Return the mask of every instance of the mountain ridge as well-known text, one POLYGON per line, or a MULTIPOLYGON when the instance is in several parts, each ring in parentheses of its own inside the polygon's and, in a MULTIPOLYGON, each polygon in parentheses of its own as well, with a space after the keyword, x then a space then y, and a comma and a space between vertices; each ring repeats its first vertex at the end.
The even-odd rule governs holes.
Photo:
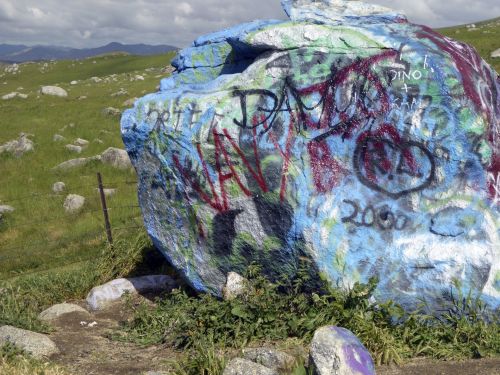
POLYGON ((177 50, 177 47, 169 45, 126 44, 116 42, 112 42, 103 46, 92 48, 85 48, 81 49, 69 47, 54 46, 38 45, 32 46, 13 44, 0 44, 0 61, 10 63, 19 63, 31 61, 58 60, 71 60, 88 58, 104 54, 116 52, 123 52, 135 55, 139 55, 143 56, 159 54, 177 50))

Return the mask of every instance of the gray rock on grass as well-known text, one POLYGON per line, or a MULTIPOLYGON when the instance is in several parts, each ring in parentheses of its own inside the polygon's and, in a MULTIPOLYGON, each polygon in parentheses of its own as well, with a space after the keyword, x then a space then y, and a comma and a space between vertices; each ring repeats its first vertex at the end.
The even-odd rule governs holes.
POLYGON ((241 295, 247 290, 248 286, 248 280, 247 280, 236 272, 229 272, 227 275, 227 279, 226 284, 223 289, 223 296, 224 300, 231 300, 241 295))
POLYGON ((369 353, 356 336, 348 330, 340 327, 330 326, 324 326, 315 331, 310 347, 309 365, 313 368, 314 374, 321 375, 349 375, 354 374, 375 375, 375 369, 373 361, 369 353))
MULTIPOLYGON (((106 197, 110 197, 116 194, 117 189, 109 188, 104 188, 103 190, 104 194, 106 197)), ((99 194, 99 189, 97 189, 96 190, 99 194)))
POLYGON ((102 163, 122 170, 132 168, 132 165, 127 152, 124 150, 112 147, 107 148, 101 155, 101 159, 102 163))
POLYGON ((85 203, 85 198, 82 196, 74 194, 69 194, 66 198, 64 203, 63 206, 66 212, 69 213, 77 213, 81 211, 85 203))
POLYGON ((39 92, 43 95, 55 96, 60 97, 67 97, 68 95, 67 91, 57 86, 43 86, 39 92))
POLYGON ((55 193, 61 193, 65 191, 66 187, 65 183, 63 182, 57 182, 53 184, 52 191, 55 193))
POLYGON ((26 153, 34 150, 34 145, 33 141, 29 137, 33 135, 22 133, 20 133, 18 140, 13 140, 9 141, 2 145, 0 145, 0 154, 4 153, 9 153, 17 157, 20 157, 26 153))
POLYGON ((55 134, 53 137, 53 141, 56 142, 61 142, 65 140, 66 138, 63 136, 59 134, 55 134))
POLYGON ((128 99, 124 102, 123 102, 122 106, 127 107, 129 107, 134 106, 135 102, 139 99, 136 97, 128 99))
POLYGON ((73 143, 73 144, 81 147, 85 147, 88 146, 89 142, 90 141, 81 138, 77 138, 73 143))
POLYGON ((57 319, 66 314, 78 312, 78 313, 89 314, 87 310, 75 304, 65 303, 60 303, 62 304, 57 304, 45 310, 39 314, 38 318, 43 321, 52 321, 57 319))
POLYGON ((86 300, 91 310, 95 311, 104 309, 111 304, 119 300, 127 293, 134 295, 151 292, 158 292, 169 291, 176 287, 176 283, 171 277, 164 275, 151 275, 149 276, 145 276, 125 279, 125 278, 116 279, 102 285, 94 287, 87 296, 86 300))
POLYGON ((66 171, 67 171, 75 168, 84 166, 90 163, 90 162, 99 161, 100 161, 102 156, 98 155, 96 156, 87 158, 83 158, 71 159, 61 163, 51 169, 55 170, 66 171))
POLYGON ((81 146, 74 145, 72 144, 67 144, 65 147, 68 151, 80 154, 82 151, 83 150, 81 146))
POLYGON ((0 214, 10 213, 14 211, 15 211, 14 207, 7 205, 0 205, 0 214))
POLYGON ((17 97, 23 99, 25 99, 29 96, 27 95, 22 93, 16 92, 11 92, 11 93, 3 95, 2 98, 4 100, 8 100, 13 99, 17 97))
POLYGON ((111 93, 111 97, 116 97, 121 96, 128 95, 128 91, 124 90, 126 89, 121 88, 120 90, 112 94, 111 93))
POLYGON ((491 53, 491 57, 494 58, 500 58, 500 48, 496 50, 491 53))
POLYGON ((223 375, 278 375, 278 371, 270 369, 264 366, 243 358, 234 358, 227 364, 224 370, 223 375))
POLYGON ((291 370, 296 363, 296 359, 292 356, 287 353, 271 348, 244 348, 243 351, 243 357, 248 360, 257 363, 274 370, 284 371, 291 370))
POLYGON ((50 338, 45 335, 29 331, 6 325, 1 327, 0 328, 0 346, 10 343, 13 344, 29 353, 36 358, 50 357, 52 355, 59 353, 59 350, 54 342, 50 338))
POLYGON ((109 116, 113 116, 117 117, 121 115, 121 111, 119 109, 112 107, 106 107, 102 112, 103 114, 109 116))

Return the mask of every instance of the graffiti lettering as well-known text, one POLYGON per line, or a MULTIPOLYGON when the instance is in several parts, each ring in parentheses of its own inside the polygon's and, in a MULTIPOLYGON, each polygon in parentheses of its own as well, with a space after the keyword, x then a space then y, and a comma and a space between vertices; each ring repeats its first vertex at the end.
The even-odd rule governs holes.
POLYGON ((332 157, 327 142, 318 142, 314 141, 308 143, 308 150, 310 157, 314 183, 317 191, 323 193, 330 191, 339 183, 341 177, 345 171, 341 164, 332 157))
POLYGON ((358 227, 373 227, 375 226, 382 230, 390 230, 394 229, 398 231, 404 230, 409 222, 409 218, 402 213, 393 213, 387 205, 377 208, 376 208, 369 204, 361 213, 361 209, 357 203, 351 200, 344 200, 343 202, 351 207, 353 211, 349 216, 344 217, 341 219, 343 223, 351 223, 358 227))
POLYGON ((359 180, 366 186, 396 199, 408 194, 422 190, 430 186, 435 176, 435 167, 434 156, 422 143, 411 141, 402 141, 394 128, 389 125, 384 125, 377 133, 365 132, 358 139, 358 143, 353 158, 354 170, 359 180))
POLYGON ((239 98, 240 102, 242 119, 232 119, 235 124, 245 129, 267 124, 259 133, 263 134, 267 132, 274 126, 278 112, 295 112, 297 134, 302 130, 313 129, 327 129, 326 133, 315 140, 321 140, 331 135, 341 135, 344 139, 349 138, 354 130, 369 119, 374 119, 388 111, 390 106, 389 95, 379 76, 372 71, 372 66, 386 59, 395 59, 398 55, 397 51, 390 50, 375 56, 358 61, 338 71, 333 65, 331 69, 332 73, 325 81, 303 88, 299 88, 293 83, 291 78, 285 78, 283 86, 278 95, 268 90, 234 90, 233 95, 239 98), (249 125, 249 119, 256 116, 261 120, 255 124, 249 125), (348 97, 341 100, 337 100, 346 93, 348 97))

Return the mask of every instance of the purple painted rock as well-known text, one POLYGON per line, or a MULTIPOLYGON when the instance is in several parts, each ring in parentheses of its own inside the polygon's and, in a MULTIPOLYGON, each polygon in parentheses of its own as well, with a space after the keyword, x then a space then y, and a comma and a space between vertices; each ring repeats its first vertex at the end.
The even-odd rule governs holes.
POLYGON ((312 278, 322 275, 333 285, 347 288, 376 276, 380 280, 374 294, 377 301, 394 300, 410 310, 425 300, 433 311, 445 310, 455 297, 457 290, 479 296, 492 308, 500 307, 500 149, 500 88, 496 74, 473 48, 445 37, 424 26, 410 24, 401 13, 355 1, 327 0, 282 0, 291 21, 257 21, 198 38, 191 47, 180 51, 173 63, 178 71, 161 82, 161 91, 137 100, 122 118, 121 127, 124 143, 139 177, 139 198, 147 230, 155 244, 196 289, 221 296, 229 272, 243 273, 252 261, 261 265, 264 274, 271 279, 293 279, 305 260, 312 278))
POLYGON ((344 328, 332 326, 326 326, 316 330, 310 348, 310 365, 313 369, 315 375, 375 375, 375 369, 373 361, 369 353, 356 336, 351 332, 344 328))

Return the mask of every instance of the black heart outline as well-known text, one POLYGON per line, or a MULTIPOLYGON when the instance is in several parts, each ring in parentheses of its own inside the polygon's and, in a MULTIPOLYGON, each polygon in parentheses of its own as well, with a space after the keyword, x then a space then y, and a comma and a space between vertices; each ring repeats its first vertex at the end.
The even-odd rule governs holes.
POLYGON ((392 141, 387 139, 382 139, 378 136, 368 136, 356 146, 353 157, 353 165, 356 175, 362 184, 374 190, 385 194, 394 199, 398 199, 403 196, 420 191, 430 186, 434 179, 435 175, 435 162, 432 154, 422 143, 413 141, 405 141, 398 145, 392 141), (362 174, 360 167, 360 160, 363 159, 363 161, 367 151, 367 144, 371 141, 390 143, 394 148, 399 149, 400 153, 402 153, 411 147, 416 147, 422 151, 427 157, 431 166, 431 169, 429 175, 422 184, 412 188, 395 193, 389 191, 371 181, 362 174))

